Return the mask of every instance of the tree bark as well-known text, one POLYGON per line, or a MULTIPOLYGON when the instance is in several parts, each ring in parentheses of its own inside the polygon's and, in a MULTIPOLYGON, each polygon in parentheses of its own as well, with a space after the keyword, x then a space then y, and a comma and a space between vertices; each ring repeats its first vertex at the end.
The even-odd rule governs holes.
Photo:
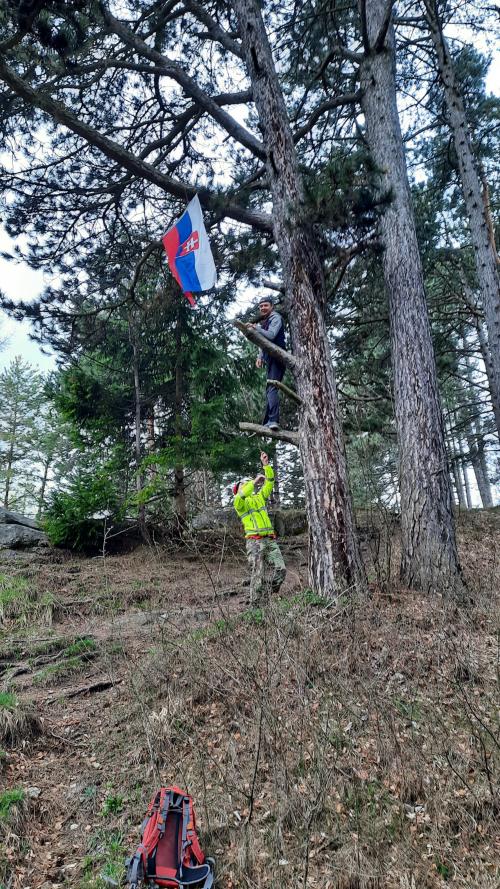
POLYGON ((365 117, 368 143, 377 171, 377 186, 380 199, 389 201, 380 221, 385 285, 388 294, 396 424, 399 450, 402 544, 401 580, 409 588, 450 593, 461 591, 463 587, 458 560, 452 510, 452 494, 446 454, 443 421, 437 387, 437 376, 420 259, 396 99, 394 31, 391 24, 386 28, 387 0, 359 0, 364 32, 365 53, 361 66, 362 105, 365 117))
POLYGON ((472 498, 467 466, 467 462, 463 451, 463 447, 461 445, 461 452, 463 456, 461 466, 466 497, 467 509, 472 509, 473 507, 472 498))
POLYGON ((41 515, 42 515, 46 488, 48 479, 48 475, 49 469, 51 465, 53 456, 51 453, 46 459, 43 465, 43 473, 41 483, 40 491, 38 496, 38 500, 37 519, 40 519, 41 515))
POLYGON ((480 443, 472 439, 469 444, 470 458, 483 508, 489 508, 493 506, 490 483, 487 473, 486 462, 484 458, 484 447, 480 449, 480 443))
POLYGON ((453 459, 452 466, 453 477, 457 494, 457 501, 460 508, 465 510, 467 506, 463 484, 460 472, 460 467, 457 459, 453 459))
POLYGON ((500 273, 492 229, 488 200, 476 162, 460 87, 436 7, 435 0, 424 0, 430 35, 435 49, 438 72, 443 87, 449 124, 453 137, 462 189, 468 220, 475 261, 477 279, 486 323, 488 347, 491 360, 491 375, 490 382, 497 426, 500 435, 500 331, 500 273))
MULTIPOLYGON (((476 418, 470 418, 466 430, 466 437, 469 450, 471 464, 473 469, 483 508, 490 508, 493 504, 491 490, 485 454, 485 439, 481 429, 480 421, 476 418)), ((462 334, 462 348, 465 356, 466 374, 472 389, 474 381, 474 369, 470 358, 467 354, 467 342, 465 333, 462 334)))
POLYGON ((481 354, 485 367, 490 393, 490 397, 497 428, 500 436, 500 390, 496 389, 495 377, 492 358, 490 350, 487 336, 482 318, 476 317, 475 322, 481 354))
POLYGON ((349 589, 365 587, 366 579, 357 539, 348 482, 344 442, 335 380, 324 315, 326 292, 322 266, 318 255, 310 222, 306 217, 304 188, 298 165, 290 123, 275 68, 269 43, 257 0, 235 0, 234 4, 254 100, 259 117, 266 157, 266 168, 273 201, 273 229, 282 265, 295 365, 296 389, 303 402, 299 409, 299 443, 303 466, 310 539, 309 554, 310 585, 321 595, 337 595, 349 589))
POLYGON ((450 421, 445 425, 448 444, 448 451, 450 455, 449 462, 456 491, 458 506, 462 509, 467 509, 466 505, 465 494, 461 477, 458 452, 455 445, 455 438, 450 421))

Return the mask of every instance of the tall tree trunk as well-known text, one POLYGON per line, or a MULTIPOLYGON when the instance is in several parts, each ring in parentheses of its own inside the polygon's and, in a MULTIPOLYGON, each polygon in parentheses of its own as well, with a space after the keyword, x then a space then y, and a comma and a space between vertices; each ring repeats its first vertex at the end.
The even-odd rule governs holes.
POLYGON ((401 580, 410 588, 452 592, 463 588, 458 561, 452 510, 452 494, 447 462, 442 414, 438 394, 436 369, 413 212, 396 99, 395 64, 395 43, 392 25, 387 23, 388 0, 360 0, 365 52, 361 67, 362 105, 365 117, 368 142, 377 171, 379 197, 389 201, 379 223, 383 244, 383 264, 385 283, 388 294, 396 423, 399 449, 402 541, 401 580))
POLYGON ((480 450, 480 443, 472 438, 470 441, 468 440, 471 462, 483 508, 488 508, 493 505, 490 485, 487 471, 486 462, 484 458, 484 448, 480 450))
POLYGON ((492 406, 498 432, 500 429, 500 390, 495 389, 495 380, 493 364, 487 336, 482 319, 476 317, 475 322, 481 354, 485 367, 489 387, 492 406))
POLYGON ((490 508, 494 506, 491 485, 486 458, 484 441, 479 442, 478 439, 479 463, 484 481, 484 486, 483 491, 481 494, 484 508, 490 508))
MULTIPOLYGON (((182 353, 182 323, 181 310, 179 310, 176 323, 176 355, 175 378, 175 436, 180 441, 182 437, 183 429, 182 415, 184 395, 182 353)), ((179 460, 174 467, 174 506, 176 519, 181 533, 187 521, 187 510, 184 466, 179 460)))
POLYGON ((322 595, 335 595, 353 587, 364 588, 366 579, 357 539, 349 488, 343 434, 334 373, 324 316, 326 293, 323 272, 310 222, 306 215, 304 190, 286 107, 275 69, 269 43, 257 0, 235 0, 234 7, 238 19, 245 59, 252 86, 253 98, 258 113, 266 155, 266 168, 273 201, 273 229, 282 265, 295 365, 296 386, 302 402, 299 412, 299 445, 303 464, 309 533, 309 573, 311 586, 322 595))
POLYGON ((446 433, 448 445, 448 451, 450 455, 449 460, 457 497, 458 504, 461 509, 466 509, 466 505, 465 494, 460 471, 459 458, 455 444, 455 440, 450 421, 446 425, 446 433))
MULTIPOLYGON (((141 398, 139 368, 139 350, 136 332, 132 323, 130 320, 129 325, 130 340, 133 352, 133 368, 135 403, 135 451, 136 473, 136 489, 139 499, 143 489, 143 477, 140 469, 142 456, 141 447, 141 428, 142 420, 141 411, 142 405, 141 398)), ((146 508, 144 504, 140 504, 138 508, 138 519, 139 529, 144 542, 150 545, 151 541, 146 525, 146 508)))
MULTIPOLYGON (((467 462, 464 455, 461 465, 462 472, 464 485, 466 496, 467 509, 472 509, 473 507, 469 476, 468 471, 467 462)), ((461 448, 462 453, 463 455, 463 448, 461 448)))
POLYGON ((13 473, 14 453, 14 449, 17 431, 18 402, 16 402, 14 406, 14 415, 11 429, 9 431, 10 439, 10 443, 6 459, 5 489, 4 494, 4 508, 8 510, 9 504, 10 490, 13 473))
POLYGON ((452 464, 452 469, 453 477, 457 494, 457 499, 460 509, 466 509, 467 507, 462 479, 460 471, 460 467, 457 458, 454 458, 452 464))
POLYGON ((500 273, 489 211, 488 195, 484 188, 474 154, 462 96, 447 42, 443 34, 435 0, 424 0, 429 30, 435 50, 439 76, 443 87, 449 123, 453 136, 459 172, 474 253, 476 272, 486 324, 488 345, 491 361, 491 376, 490 383, 497 427, 500 435, 500 273))
MULTIPOLYGON (((464 449, 460 431, 456 431, 456 436, 459 472, 461 472, 462 476, 463 487, 465 492, 466 508, 471 510, 472 506, 472 500, 469 476, 468 475, 468 459, 464 449)), ((458 430, 459 422, 456 412, 453 415, 453 420, 455 429, 458 430)))
MULTIPOLYGON (((155 438, 155 409, 154 404, 149 404, 146 411, 145 423, 146 425, 145 446, 145 450, 148 457, 152 457, 155 451, 155 447, 156 443, 155 438)), ((153 483, 157 477, 158 471, 155 464, 153 463, 149 465, 147 472, 147 479, 148 483, 153 483)))
MULTIPOLYGON (((481 429, 480 421, 477 417, 469 419, 466 430, 466 436, 471 462, 475 476, 483 508, 490 508, 493 504, 485 454, 485 439, 481 429)), ((465 331, 462 331, 462 348, 465 358, 466 375, 471 391, 474 391, 474 368, 468 354, 468 345, 465 331)))
POLYGON ((53 455, 49 454, 46 459, 43 466, 43 472, 39 494, 38 498, 37 521, 41 517, 43 509, 45 494, 48 478, 48 474, 49 470, 52 460, 53 455))

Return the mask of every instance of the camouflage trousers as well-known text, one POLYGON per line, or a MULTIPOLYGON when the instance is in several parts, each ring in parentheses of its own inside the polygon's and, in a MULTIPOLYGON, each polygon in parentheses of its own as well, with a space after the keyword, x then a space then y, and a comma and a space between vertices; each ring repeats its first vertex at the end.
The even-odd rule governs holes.
POLYGON ((282 554, 276 540, 270 537, 264 537, 259 539, 246 539, 246 546, 247 557, 251 571, 250 588, 250 604, 268 603, 270 593, 278 592, 285 578, 286 568, 282 554))

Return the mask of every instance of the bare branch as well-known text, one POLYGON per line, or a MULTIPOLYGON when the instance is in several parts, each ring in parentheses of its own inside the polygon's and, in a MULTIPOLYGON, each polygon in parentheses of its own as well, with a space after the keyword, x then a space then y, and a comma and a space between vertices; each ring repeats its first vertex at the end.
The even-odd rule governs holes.
POLYGON ((184 0, 183 4, 185 9, 193 14, 206 28, 208 33, 213 40, 218 42, 230 52, 243 60, 244 57, 242 47, 225 31, 220 27, 203 7, 192 0, 184 0))
POLYGON ((262 160, 267 157, 262 143, 251 133, 215 102, 186 72, 179 64, 152 48, 126 25, 114 17, 102 2, 100 6, 106 23, 110 31, 120 37, 122 41, 131 47, 141 56, 147 58, 162 70, 163 74, 170 77, 178 83, 189 96, 236 140, 253 154, 262 160))
POLYGON ((297 364, 297 359, 289 352, 279 347, 264 336, 254 327, 238 320, 234 320, 232 323, 248 340, 258 346, 277 359, 283 364, 291 368, 296 368, 297 364))
POLYGON ((285 288, 284 284, 278 282, 274 282, 268 279, 262 281, 262 286, 269 289, 285 294, 285 288))
POLYGON ((297 404, 301 405, 303 402, 299 395, 293 390, 285 384, 280 381, 276 380, 268 379, 267 382, 268 385, 272 385, 276 387, 281 390, 284 394, 297 404))
POLYGON ((282 430, 273 430, 266 426, 244 422, 239 422, 239 428, 241 431, 245 431, 253 433, 265 438, 271 438, 291 444, 297 447, 299 446, 299 438, 298 433, 292 431, 282 430))
POLYGON ((299 141, 312 129, 322 115, 331 110, 336 108, 354 104, 360 102, 362 95, 361 90, 357 92, 343 95, 329 99, 319 105, 311 114, 309 118, 304 125, 294 132, 293 138, 295 143, 299 141))

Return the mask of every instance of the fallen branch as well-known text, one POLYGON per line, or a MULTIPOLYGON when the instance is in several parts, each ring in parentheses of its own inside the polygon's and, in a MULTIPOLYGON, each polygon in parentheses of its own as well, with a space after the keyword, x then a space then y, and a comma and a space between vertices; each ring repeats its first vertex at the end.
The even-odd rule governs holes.
POLYGON ((297 447, 299 446, 299 438, 297 432, 284 430, 273 430, 268 427, 263 425, 244 422, 239 422, 239 430, 257 434, 265 438, 273 438, 293 445, 297 447))
MULTIPOLYGON (((90 694, 107 690, 112 687, 121 683, 123 680, 120 679, 115 681, 108 680, 104 680, 88 685, 66 690, 67 691, 56 692, 57 698, 72 698, 84 694, 90 694)), ((52 696, 46 700, 50 700, 52 696)))
POLYGON ((292 400, 298 404, 301 405, 303 402, 299 395, 293 390, 285 384, 280 381, 276 380, 268 379, 266 384, 275 386, 279 389, 292 400))

